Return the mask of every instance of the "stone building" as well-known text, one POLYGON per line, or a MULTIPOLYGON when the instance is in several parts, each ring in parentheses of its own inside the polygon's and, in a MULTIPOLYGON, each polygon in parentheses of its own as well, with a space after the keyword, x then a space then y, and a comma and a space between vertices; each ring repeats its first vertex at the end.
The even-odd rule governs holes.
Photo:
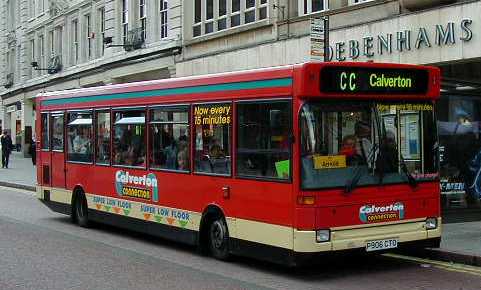
POLYGON ((175 67, 174 56, 181 52, 181 10, 180 1, 154 0, 76 0, 72 1, 60 0, 7 0, 0 3, 0 28, 2 56, 0 62, 0 78, 3 84, 0 90, 3 107, 3 128, 11 130, 13 141, 26 151, 32 136, 32 129, 35 119, 35 109, 34 98, 40 92, 163 78, 175 77, 175 67))
POLYGON ((35 118, 33 99, 38 92, 144 80, 204 74, 303 62, 310 59, 310 18, 329 16, 331 61, 363 61, 429 64, 441 67, 443 75, 443 94, 438 107, 438 121, 440 138, 442 190, 445 208, 462 208, 477 207, 480 194, 473 183, 477 175, 473 162, 481 147, 480 124, 481 114, 481 1, 424 0, 165 0, 4 0, 0 5, 0 52, 0 77, 5 83, 0 89, 3 106, 3 127, 12 131, 16 143, 27 144, 35 118))

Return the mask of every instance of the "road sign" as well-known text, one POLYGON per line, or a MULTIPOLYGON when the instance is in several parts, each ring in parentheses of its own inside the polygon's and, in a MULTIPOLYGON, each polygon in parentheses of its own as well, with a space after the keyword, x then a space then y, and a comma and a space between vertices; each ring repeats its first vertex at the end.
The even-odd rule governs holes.
POLYGON ((310 25, 310 56, 311 60, 323 61, 327 61, 328 57, 328 32, 329 28, 328 24, 328 20, 327 16, 322 18, 311 18, 310 25))

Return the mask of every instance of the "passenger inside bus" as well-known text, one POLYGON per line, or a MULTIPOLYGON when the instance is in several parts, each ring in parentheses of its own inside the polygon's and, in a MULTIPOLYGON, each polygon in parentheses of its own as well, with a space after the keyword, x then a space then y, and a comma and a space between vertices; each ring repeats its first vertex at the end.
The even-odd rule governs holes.
POLYGON ((362 157, 363 164, 367 164, 370 169, 373 165, 372 163, 374 159, 376 153, 372 151, 373 146, 371 140, 371 127, 369 123, 363 120, 360 120, 356 122, 354 130, 355 130, 356 141, 355 146, 356 144, 356 153, 362 157))
POLYGON ((178 170, 189 170, 189 145, 188 141, 180 136, 179 139, 179 151, 177 155, 177 158, 178 170))
POLYGON ((123 130, 119 141, 116 145, 116 151, 115 158, 116 164, 131 166, 145 166, 145 152, 143 144, 144 144, 144 136, 142 128, 135 128, 136 125, 128 124, 128 125, 121 126, 125 128, 123 130))
POLYGON ((220 144, 220 142, 218 139, 214 138, 212 138, 210 147, 209 148, 209 156, 212 158, 221 158, 225 157, 225 154, 220 144))
POLYGON ((384 138, 380 145, 380 148, 378 156, 376 159, 376 164, 375 164, 377 172, 388 173, 393 173, 398 171, 398 154, 396 142, 396 138, 394 132, 390 131, 387 131, 384 138))
POLYGON ((178 148, 177 141, 173 140, 170 144, 169 146, 165 147, 164 152, 166 161, 165 166, 165 168, 170 169, 177 169, 177 158, 178 148))
POLYGON ((362 162, 362 157, 358 153, 356 149, 356 147, 357 139, 355 135, 348 135, 344 137, 342 141, 342 145, 340 151, 339 150, 340 155, 344 155, 346 158, 346 162, 347 166, 351 166, 359 163, 362 162))
POLYGON ((110 137, 108 129, 104 129, 98 133, 98 137, 97 142, 98 142, 97 149, 97 162, 102 163, 107 162, 108 164, 110 157, 110 137))
POLYGON ((78 135, 75 136, 72 142, 73 146, 73 151, 76 153, 82 154, 86 154, 91 151, 90 150, 91 146, 90 141, 91 141, 89 137, 87 136, 88 130, 88 128, 86 128, 80 127, 80 130, 78 131, 78 135))
POLYGON ((180 142, 181 145, 179 145, 179 151, 177 155, 177 162, 178 166, 177 168, 178 170, 187 171, 190 169, 189 166, 189 158, 188 147, 186 143, 184 142, 180 142))

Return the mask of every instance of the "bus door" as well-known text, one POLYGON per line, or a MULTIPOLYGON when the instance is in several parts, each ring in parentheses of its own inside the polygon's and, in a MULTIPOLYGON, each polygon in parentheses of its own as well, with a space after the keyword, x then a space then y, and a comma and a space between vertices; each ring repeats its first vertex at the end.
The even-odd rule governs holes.
POLYGON ((38 155, 39 156, 37 166, 37 180, 40 185, 47 186, 51 186, 51 165, 50 130, 50 114, 47 112, 42 112, 41 115, 40 129, 37 132, 37 140, 40 140, 38 155))
POLYGON ((52 187, 66 188, 66 179, 65 156, 65 151, 64 124, 65 112, 53 112, 50 117, 51 131, 51 183, 52 187))
MULTIPOLYGON (((266 240, 270 234, 267 224, 287 224, 291 221, 292 210, 292 104, 290 99, 271 99, 256 101, 243 101, 236 104, 237 117, 236 122, 236 176, 240 177, 232 191, 231 199, 239 205, 235 207, 236 215, 241 218, 260 221, 258 230, 264 233, 266 240)), ((250 232, 252 224, 237 221, 237 228, 239 232, 250 232)))

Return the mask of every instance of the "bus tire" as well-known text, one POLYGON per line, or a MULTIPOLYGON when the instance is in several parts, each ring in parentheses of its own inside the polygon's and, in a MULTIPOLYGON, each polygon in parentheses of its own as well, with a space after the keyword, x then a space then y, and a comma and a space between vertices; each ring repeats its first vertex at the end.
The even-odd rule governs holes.
POLYGON ((76 195, 74 206, 74 218, 78 225, 82 227, 87 227, 89 226, 88 213, 88 208, 86 199, 84 193, 80 190, 76 195))
POLYGON ((211 255, 215 258, 221 260, 226 260, 230 257, 229 250, 229 235, 227 226, 224 217, 218 216, 212 220, 209 226, 208 236, 208 240, 209 248, 211 255))

